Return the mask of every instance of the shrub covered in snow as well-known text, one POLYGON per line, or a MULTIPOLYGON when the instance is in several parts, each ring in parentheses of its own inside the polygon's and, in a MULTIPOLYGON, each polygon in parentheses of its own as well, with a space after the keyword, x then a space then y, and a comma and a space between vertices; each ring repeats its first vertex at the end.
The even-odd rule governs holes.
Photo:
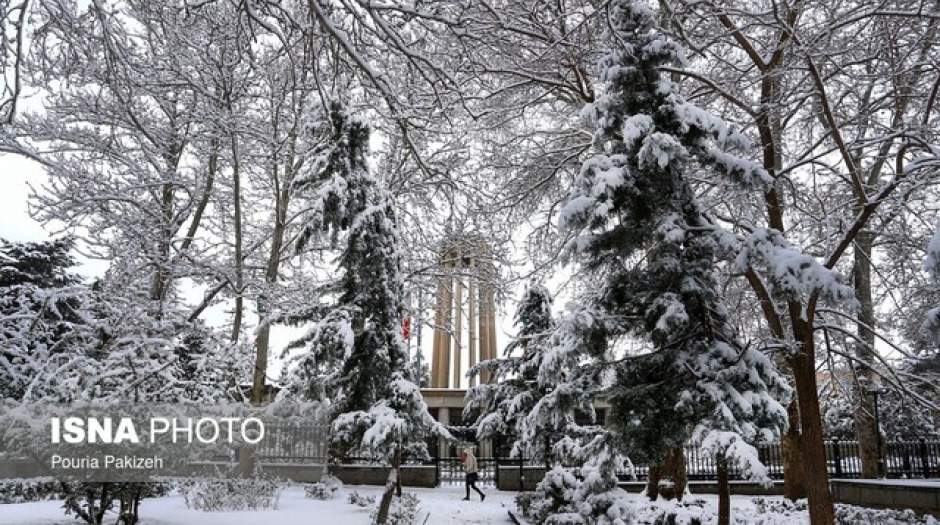
POLYGON ((928 515, 920 516, 910 509, 901 510, 891 509, 874 509, 840 504, 835 506, 835 516, 837 525, 851 525, 865 523, 884 525, 940 525, 940 520, 928 515))
POLYGON ((215 479, 187 480, 179 484, 179 489, 188 508, 210 512, 252 510, 277 509, 280 495, 284 487, 283 483, 278 480, 261 476, 247 479, 215 479))
POLYGON ((521 514, 528 519, 532 519, 531 512, 531 507, 535 497, 534 492, 521 492, 516 495, 515 500, 516 507, 521 514))
POLYGON ((557 466, 547 472, 543 478, 538 484, 534 493, 520 494, 516 501, 521 513, 533 523, 538 524, 546 523, 550 516, 577 512, 573 505, 575 493, 578 488, 578 482, 574 475, 566 469, 557 466))
POLYGON ((709 515, 715 508, 706 509, 706 500, 689 500, 678 502, 661 500, 656 502, 650 502, 636 509, 637 515, 637 523, 641 525, 701 525, 711 522, 710 518, 714 518, 713 514, 709 515))
POLYGON ((62 483, 49 479, 12 479, 0 481, 0 504, 19 503, 64 498, 64 488, 62 483))
MULTIPOLYGON (((930 516, 919 516, 913 511, 909 509, 902 510, 890 509, 875 509, 842 504, 836 504, 835 509, 835 521, 837 525, 854 525, 864 523, 884 525, 940 525, 940 520, 930 516)), ((747 518, 746 523, 765 524, 792 523, 802 522, 806 520, 808 507, 805 498, 792 502, 785 499, 752 497, 755 514, 747 518)))
POLYGON ((757 514, 787 514, 806 511, 808 507, 805 499, 798 500, 794 502, 787 499, 777 499, 759 497, 752 498, 757 514))
MULTIPOLYGON (((412 525, 416 523, 420 507, 419 499, 413 493, 403 493, 401 497, 395 498, 392 501, 386 525, 412 525)), ((370 517, 372 523, 377 523, 378 512, 378 508, 375 508, 370 517)))
POLYGON ((367 507, 375 504, 376 499, 375 496, 368 496, 362 495, 355 491, 348 494, 348 503, 356 505, 362 507, 367 507))
POLYGON ((343 485, 339 479, 331 475, 327 474, 322 477, 321 482, 305 485, 305 497, 318 500, 330 500, 334 498, 343 485))

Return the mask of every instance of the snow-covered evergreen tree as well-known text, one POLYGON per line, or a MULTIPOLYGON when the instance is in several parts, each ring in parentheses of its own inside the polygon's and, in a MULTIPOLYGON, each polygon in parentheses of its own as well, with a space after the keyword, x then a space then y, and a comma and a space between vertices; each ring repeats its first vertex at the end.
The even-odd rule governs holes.
POLYGON ((78 276, 69 272, 75 263, 70 254, 72 243, 68 238, 44 242, 16 243, 0 239, 0 398, 22 399, 59 398, 63 393, 60 386, 85 376, 87 363, 83 363, 85 347, 94 334, 83 311, 87 298, 87 291, 81 284, 78 276))
POLYGON ((610 51, 601 61, 603 91, 585 113, 593 119, 596 154, 585 162, 560 216, 560 227, 575 234, 568 247, 569 258, 597 276, 558 332, 550 362, 572 361, 571 353, 590 359, 579 367, 592 381, 594 394, 606 396, 611 406, 605 431, 573 451, 585 464, 579 498, 581 514, 591 523, 625 523, 630 517, 616 504, 616 472, 620 455, 655 464, 671 449, 693 439, 758 476, 762 471, 750 441, 773 438, 786 421, 786 413, 778 399, 789 391, 770 360, 758 350, 737 343, 715 284, 716 260, 733 243, 697 203, 690 180, 693 170, 706 169, 747 186, 765 183, 767 175, 761 168, 731 152, 748 141, 720 120, 685 100, 676 86, 658 67, 683 62, 683 50, 656 27, 654 14, 643 1, 615 0, 608 5, 610 51), (636 354, 616 350, 617 343, 637 337, 650 343, 648 352, 636 354))
POLYGON ((335 287, 336 303, 315 308, 308 318, 315 325, 299 343, 307 349, 291 372, 289 390, 330 401, 332 416, 332 446, 341 454, 353 451, 367 454, 393 465, 379 515, 379 523, 384 523, 397 479, 398 467, 405 457, 427 457, 425 440, 432 435, 446 435, 446 431, 430 415, 418 388, 412 381, 408 352, 402 336, 403 287, 399 249, 402 244, 397 232, 391 197, 368 168, 367 159, 370 131, 367 124, 335 104, 330 113, 332 129, 331 146, 325 157, 322 170, 297 182, 297 190, 313 192, 313 210, 300 237, 298 249, 317 235, 327 235, 335 241, 343 240, 339 266, 343 273, 335 287))
POLYGON ((573 411, 558 411, 546 404, 540 404, 547 394, 553 390, 555 382, 540 381, 539 372, 555 326, 551 311, 552 299, 550 292, 541 284, 531 283, 524 292, 517 309, 515 322, 518 332, 506 349, 504 357, 481 362, 467 372, 471 376, 477 376, 484 371, 489 372, 492 381, 473 387, 468 391, 465 415, 476 413, 480 414, 475 424, 478 439, 492 439, 498 436, 513 436, 512 455, 526 457, 544 457, 547 463, 551 463, 551 448, 573 420, 573 411))

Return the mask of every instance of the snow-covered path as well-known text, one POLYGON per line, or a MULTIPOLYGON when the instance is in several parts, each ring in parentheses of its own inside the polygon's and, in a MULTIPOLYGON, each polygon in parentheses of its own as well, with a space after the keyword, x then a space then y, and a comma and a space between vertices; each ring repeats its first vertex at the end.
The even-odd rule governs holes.
MULTIPOLYGON (((290 487, 282 493, 278 510, 212 513, 187 509, 180 495, 144 500, 140 507, 141 525, 357 525, 368 525, 371 508, 360 508, 347 502, 346 495, 353 490, 365 495, 379 495, 382 487, 366 486, 346 486, 335 499, 328 501, 306 500, 301 487, 290 487)), ((434 489, 406 489, 417 495, 421 501, 420 524, 430 512, 426 524, 459 525, 496 524, 510 523, 507 511, 514 507, 514 492, 487 491, 486 501, 481 504, 476 494, 472 501, 462 501, 464 494, 462 489, 449 487, 434 489)), ((64 518, 60 500, 32 503, 0 505, 0 525, 76 525, 83 522, 64 518)))
MULTIPOLYGON (((141 525, 368 525, 372 507, 362 508, 347 502, 347 495, 354 491, 366 496, 380 496, 381 486, 345 486, 332 501, 320 501, 305 498, 302 487, 294 486, 283 491, 278 510, 231 512, 205 512, 187 509, 181 496, 172 496, 144 500, 140 509, 141 525)), ((458 486, 434 489, 409 488, 420 500, 420 512, 415 525, 510 525, 508 510, 515 509, 515 492, 487 491, 487 499, 482 504, 476 497, 471 501, 462 501, 464 493, 458 486)), ((660 501, 652 503, 640 495, 623 493, 623 497, 636 506, 638 524, 660 523, 664 512, 675 516, 676 523, 699 523, 713 525, 717 522, 717 497, 713 495, 690 495, 683 504, 660 501)), ((732 523, 753 525, 804 525, 809 523, 804 500, 800 509, 793 508, 779 497, 753 498, 746 496, 732 496, 732 523)), ((64 518, 60 500, 18 504, 0 504, 0 525, 81 525, 82 521, 64 518)), ((842 506, 840 523, 853 525, 872 523, 898 525, 910 523, 940 525, 940 521, 909 519, 900 519, 900 512, 889 516, 857 507, 842 506)))

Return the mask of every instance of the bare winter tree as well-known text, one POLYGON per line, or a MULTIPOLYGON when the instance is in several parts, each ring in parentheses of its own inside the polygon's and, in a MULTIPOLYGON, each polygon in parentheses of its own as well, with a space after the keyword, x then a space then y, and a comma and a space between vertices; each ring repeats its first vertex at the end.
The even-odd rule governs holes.
MULTIPOLYGON (((759 137, 764 166, 778 182, 753 209, 753 214, 728 214, 739 227, 749 231, 761 222, 821 262, 825 268, 852 270, 856 308, 822 309, 818 289, 801 298, 774 298, 774 276, 752 266, 744 269, 745 277, 760 302, 766 326, 776 339, 791 349, 786 358, 792 370, 799 400, 790 410, 790 430, 787 437, 787 494, 794 498, 803 486, 809 494, 814 522, 831 522, 816 382, 817 338, 834 311, 858 320, 852 338, 857 342, 850 359, 863 383, 877 371, 872 269, 878 258, 873 251, 879 232, 920 186, 927 184, 932 173, 922 163, 910 161, 918 153, 928 153, 931 139, 918 115, 931 114, 933 80, 924 74, 934 52, 935 18, 920 15, 933 9, 932 2, 921 6, 860 3, 797 2, 790 4, 754 5, 743 9, 720 3, 669 3, 677 30, 695 46, 707 72, 691 68, 673 71, 695 84, 759 137), (802 484, 796 467, 799 461, 807 472, 802 484), (903 39, 884 38, 887 33, 906 35, 903 39)), ((859 435, 867 474, 874 468, 874 432, 870 401, 858 406, 859 435)))

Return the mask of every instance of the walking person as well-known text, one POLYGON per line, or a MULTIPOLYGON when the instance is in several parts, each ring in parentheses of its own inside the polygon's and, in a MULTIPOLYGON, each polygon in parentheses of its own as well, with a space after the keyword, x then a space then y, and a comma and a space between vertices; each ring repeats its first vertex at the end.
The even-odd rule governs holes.
POLYGON ((476 457, 474 456, 472 448, 468 447, 461 453, 460 458, 464 466, 466 487, 466 497, 462 499, 468 501, 470 500, 470 489, 472 488, 481 496, 481 502, 485 499, 485 495, 476 485, 478 478, 478 466, 476 457))

